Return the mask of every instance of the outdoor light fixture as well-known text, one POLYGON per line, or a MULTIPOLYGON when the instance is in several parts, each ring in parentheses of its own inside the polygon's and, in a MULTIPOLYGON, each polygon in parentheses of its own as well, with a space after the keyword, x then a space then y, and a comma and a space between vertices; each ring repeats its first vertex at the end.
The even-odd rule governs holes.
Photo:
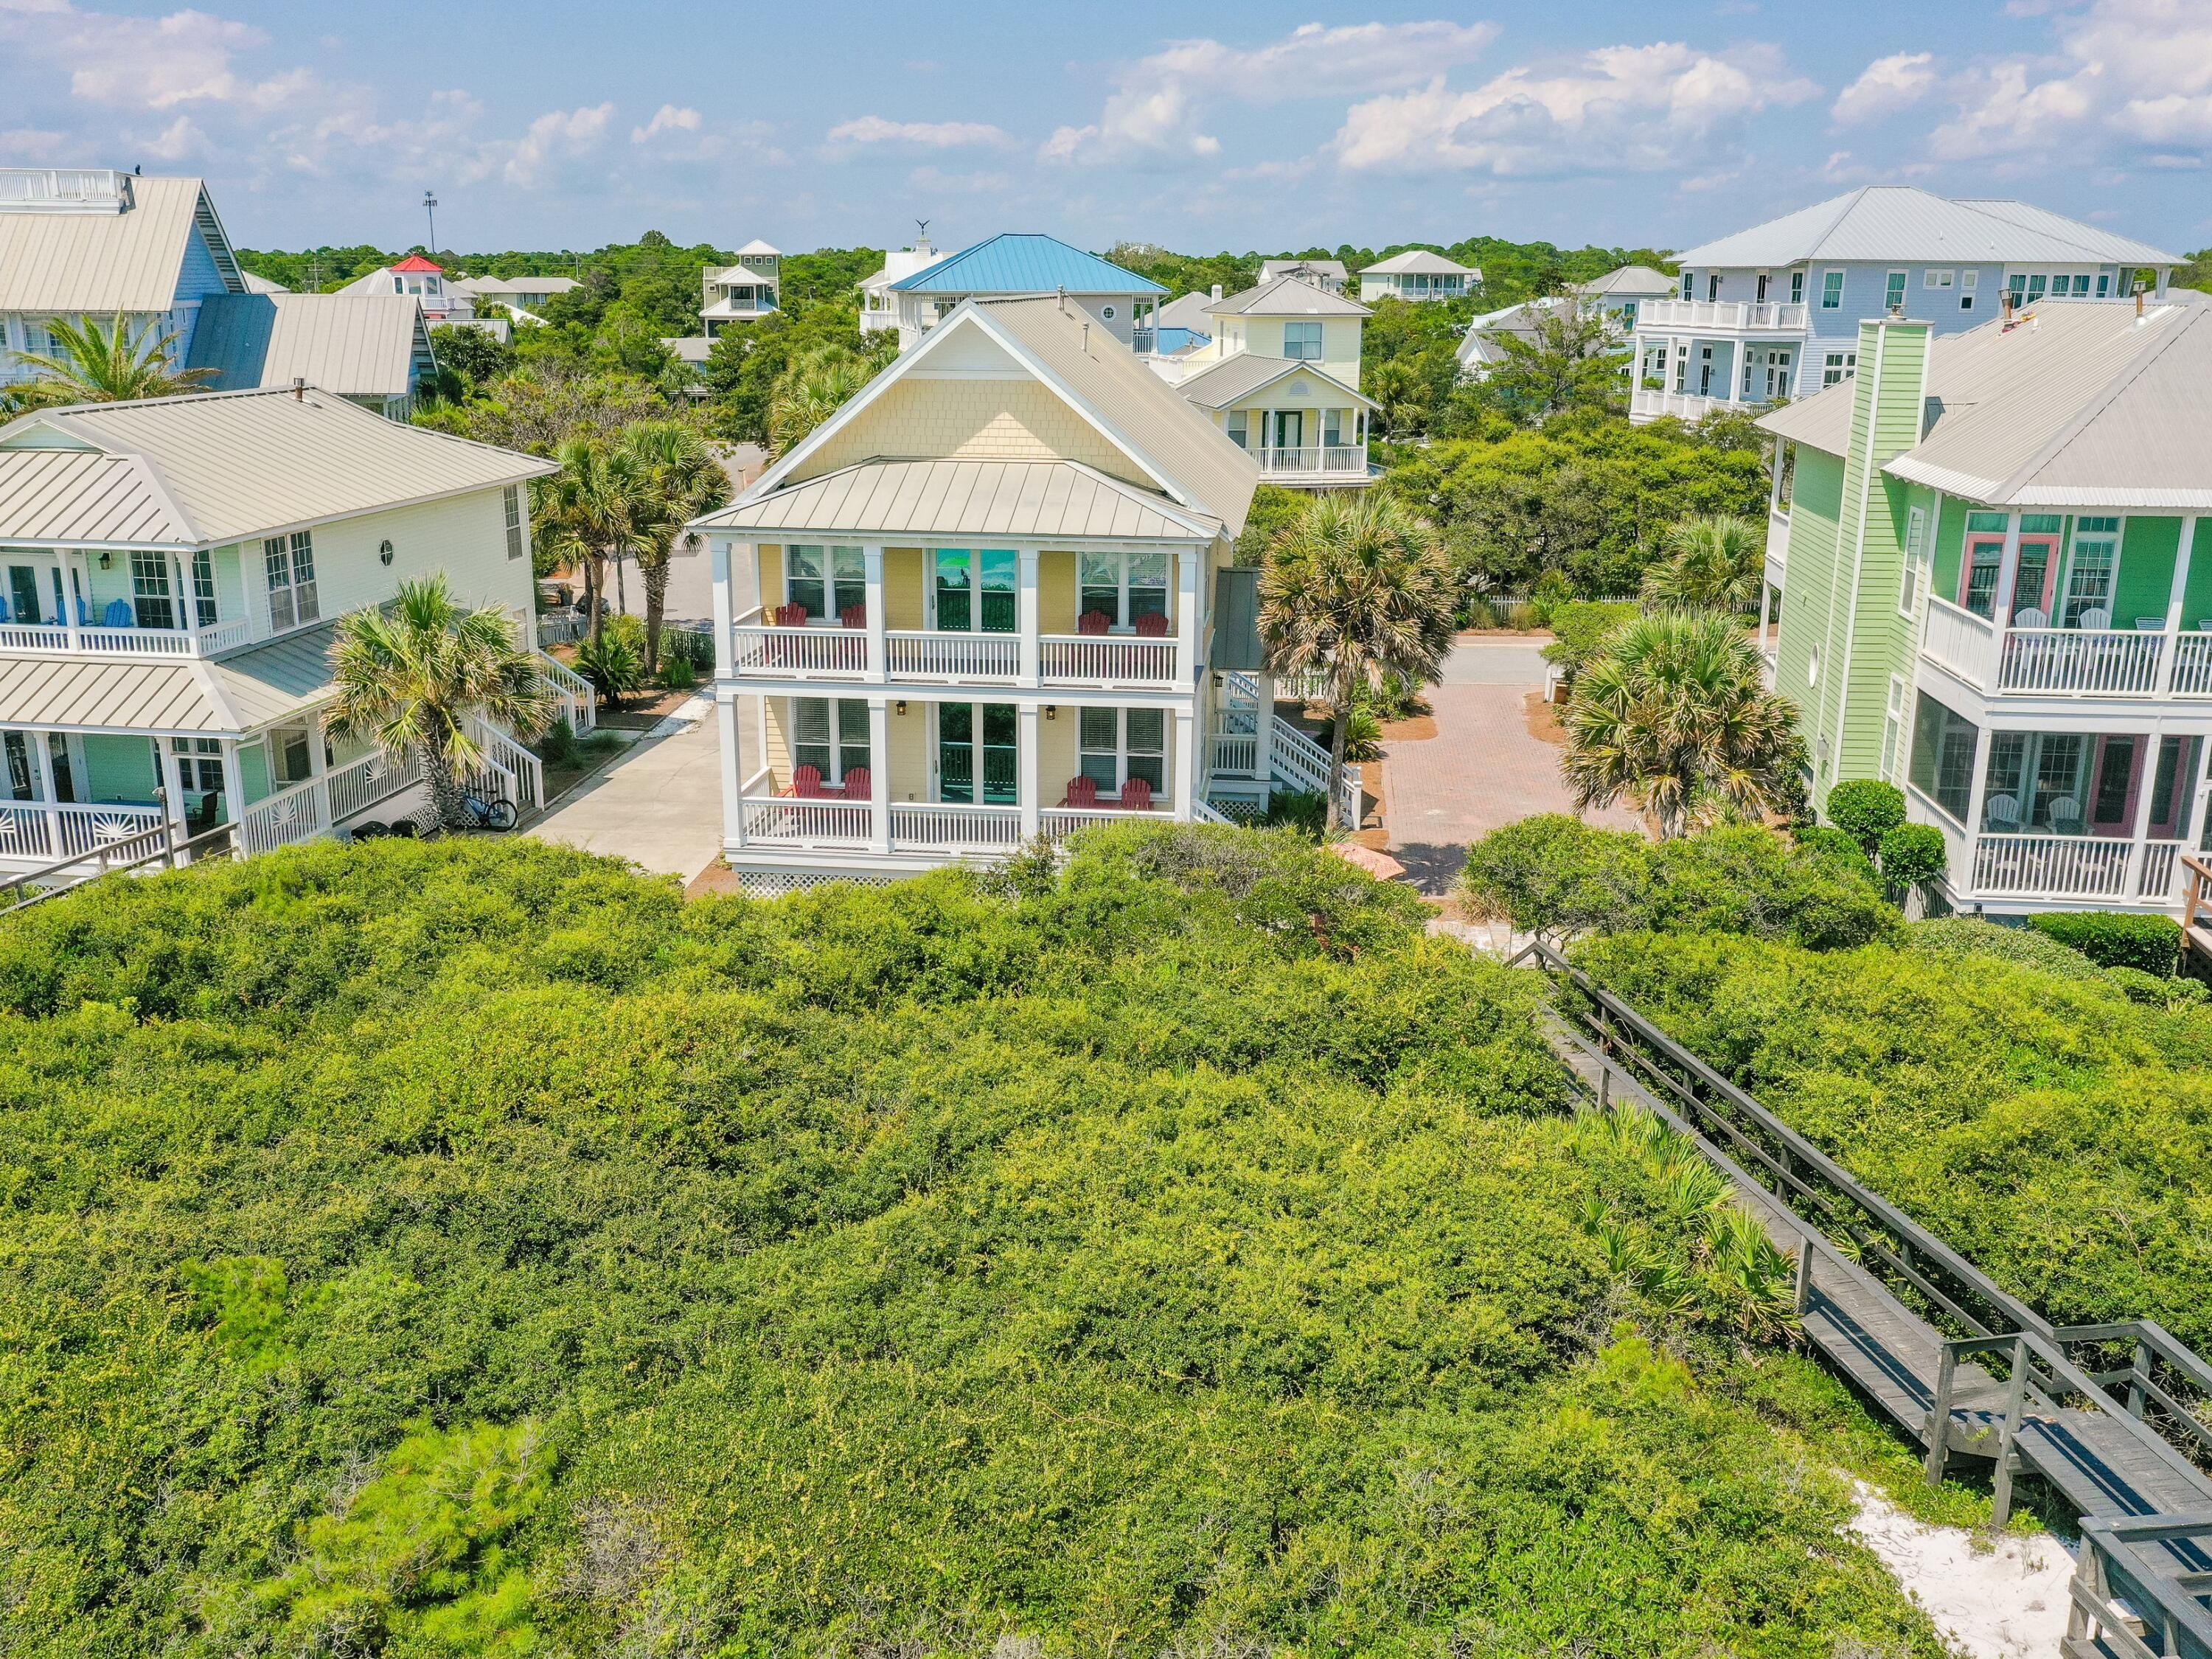
POLYGON ((1049 721, 1056 720, 1057 709, 1056 706, 1048 705, 1043 709, 1045 719, 1049 721))
POLYGON ((897 700, 895 704, 895 713, 901 717, 904 717, 908 711, 908 705, 906 700, 897 700))
POLYGON ((393 543, 387 538, 380 543, 379 552, 381 563, 388 567, 393 562, 395 551, 393 543))
POLYGON ((100 554, 99 559, 100 568, 103 570, 107 570, 112 568, 112 551, 103 550, 100 554))

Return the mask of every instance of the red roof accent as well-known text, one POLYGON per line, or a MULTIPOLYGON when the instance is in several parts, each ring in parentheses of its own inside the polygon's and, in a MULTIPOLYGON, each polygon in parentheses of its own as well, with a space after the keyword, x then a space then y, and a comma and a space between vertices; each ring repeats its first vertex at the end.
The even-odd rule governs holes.
POLYGON ((404 272, 435 272, 442 274, 443 268, 434 262, 420 255, 411 254, 389 268, 395 271, 404 272))

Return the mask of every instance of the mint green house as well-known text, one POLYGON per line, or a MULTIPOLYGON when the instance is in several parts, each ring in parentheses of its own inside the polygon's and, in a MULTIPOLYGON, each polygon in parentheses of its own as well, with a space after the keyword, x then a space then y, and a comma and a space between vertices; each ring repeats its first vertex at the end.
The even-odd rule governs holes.
POLYGON ((2205 845, 2206 740, 2212 736, 2212 538, 2197 538, 2198 518, 2212 503, 2212 305, 2046 301, 1967 332, 1935 338, 1929 323, 1897 313, 1859 325, 1856 376, 1761 419, 1778 441, 1766 580, 1782 596, 1774 681, 1802 707, 1816 805, 1841 780, 1881 777, 1904 789, 1911 817, 1942 829, 1951 852, 1942 897, 1958 911, 2001 915, 2069 908, 2179 911, 2185 849, 2205 845))

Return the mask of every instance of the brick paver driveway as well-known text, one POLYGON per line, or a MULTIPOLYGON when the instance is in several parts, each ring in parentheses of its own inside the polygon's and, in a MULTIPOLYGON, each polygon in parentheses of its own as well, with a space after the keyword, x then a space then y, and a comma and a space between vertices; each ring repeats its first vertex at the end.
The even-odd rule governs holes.
MULTIPOLYGON (((1526 702, 1532 693, 1540 696, 1545 666, 1537 647, 1515 642, 1462 642, 1447 660, 1442 681, 1426 692, 1438 732, 1432 739, 1389 741, 1383 773, 1384 811, 1391 854, 1407 866, 1408 879, 1433 897, 1447 892, 1464 862, 1466 845, 1489 830, 1536 813, 1572 811, 1571 798, 1559 775, 1557 748, 1530 733, 1526 702)), ((1588 814, 1590 822, 1623 830, 1640 827, 1635 813, 1624 808, 1588 814)))

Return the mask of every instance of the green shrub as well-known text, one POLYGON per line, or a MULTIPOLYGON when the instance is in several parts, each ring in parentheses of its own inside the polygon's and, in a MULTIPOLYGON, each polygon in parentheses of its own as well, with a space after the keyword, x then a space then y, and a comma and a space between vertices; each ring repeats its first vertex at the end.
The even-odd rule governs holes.
POLYGON ((1545 659, 1563 670, 1571 678, 1599 653, 1609 635, 1641 612, 1636 604, 1573 601, 1553 606, 1549 616, 1554 639, 1542 649, 1545 659))
POLYGON ((682 691, 692 690, 698 682, 698 671, 687 655, 668 655, 662 663, 657 678, 661 690, 671 691, 682 691))
POLYGON ((2131 967, 2162 977, 2170 977, 2177 968, 2182 941, 2180 924, 2166 916, 2094 911, 2045 913, 2028 917, 2027 927, 2081 953, 2100 967, 2131 967))
POLYGON ((2080 953, 2039 933, 2024 927, 2007 927, 1979 918, 1956 916, 1925 919, 1908 925, 1901 939, 1905 949, 1954 963, 1978 957, 2032 967, 2057 977, 2095 984, 2106 983, 2105 974, 2080 953))
POLYGON ((1325 835, 1328 826, 1328 805, 1327 795, 1318 791, 1293 791, 1278 790, 1271 792, 1262 824, 1267 828, 1289 828, 1317 842, 1325 835))
POLYGON ((574 665, 603 698, 613 702, 640 687, 645 679, 642 641, 631 639, 629 631, 617 629, 615 622, 635 619, 611 618, 601 639, 594 641, 587 638, 578 645, 574 665))
POLYGON ((538 742, 537 749, 541 759, 548 764, 561 767, 574 765, 577 758, 577 737, 567 716, 557 716, 538 742))
POLYGON ((1487 600, 1472 597, 1465 603, 1460 619, 1460 627, 1471 630, 1492 630, 1502 625, 1494 609, 1487 600))
POLYGON ((1527 632, 1542 628, 1546 622, 1546 612, 1541 607, 1531 603, 1523 602, 1509 607, 1504 617, 1504 626, 1516 631, 1527 632))
POLYGON ((1860 779, 1838 783, 1827 792, 1825 812, 1835 826, 1851 836, 1870 860, 1878 856, 1883 836, 1905 822, 1905 805, 1903 793, 1894 786, 1877 780, 1860 779))
POLYGON ((1904 823, 1884 833, 1880 847, 1880 866, 1882 878, 1894 890, 1905 891, 1936 879, 1945 872, 1948 860, 1948 846, 1941 830, 1931 825, 1904 823))
POLYGON ((1872 878, 1876 872, 1872 860, 1854 838, 1841 829, 1814 824, 1796 829, 1792 833, 1796 844, 1808 854, 1872 878))

